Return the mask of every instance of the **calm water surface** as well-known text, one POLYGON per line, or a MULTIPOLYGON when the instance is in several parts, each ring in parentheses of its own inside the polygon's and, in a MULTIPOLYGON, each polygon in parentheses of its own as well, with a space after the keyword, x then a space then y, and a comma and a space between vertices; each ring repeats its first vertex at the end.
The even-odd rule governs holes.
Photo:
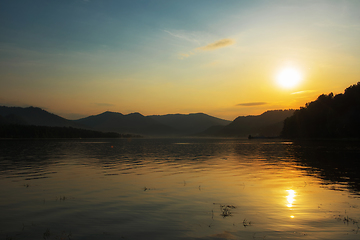
POLYGON ((316 142, 296 142, 276 140, 202 139, 112 139, 80 140, 0 140, 0 239, 281 239, 360 239, 360 229, 359 166, 360 142, 316 142))

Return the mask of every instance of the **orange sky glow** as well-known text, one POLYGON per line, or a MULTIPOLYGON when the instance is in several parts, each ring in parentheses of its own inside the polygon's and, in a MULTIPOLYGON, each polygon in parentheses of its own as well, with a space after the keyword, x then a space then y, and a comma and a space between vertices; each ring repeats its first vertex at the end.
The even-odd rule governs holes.
POLYGON ((217 1, 197 1, 191 5, 179 2, 148 1, 79 1, 42 4, 40 2, 12 1, 4 4, 1 10, 2 19, 0 41, 0 105, 13 106, 36 106, 69 119, 74 119, 107 111, 126 113, 139 112, 143 115, 202 112, 231 121, 238 116, 260 114, 266 110, 298 108, 323 93, 341 93, 347 87, 360 81, 360 15, 360 1, 228 1, 224 3, 217 1), (279 73, 287 68, 296 69, 300 76, 296 84, 286 87, 277 84, 279 73))

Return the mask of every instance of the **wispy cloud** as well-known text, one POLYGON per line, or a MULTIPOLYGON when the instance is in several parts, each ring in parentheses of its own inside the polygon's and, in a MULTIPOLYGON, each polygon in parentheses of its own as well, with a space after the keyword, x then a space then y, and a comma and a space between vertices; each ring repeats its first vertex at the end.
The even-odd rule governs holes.
POLYGON ((189 57, 195 53, 192 52, 188 52, 190 53, 181 53, 180 56, 181 58, 185 58, 189 57))
POLYGON ((109 107, 116 106, 114 104, 104 103, 92 103, 98 106, 105 107, 109 107))
POLYGON ((189 57, 192 55, 196 54, 197 52, 206 51, 212 51, 221 48, 233 45, 234 43, 235 45, 235 40, 226 38, 228 39, 222 39, 204 46, 199 47, 187 53, 181 53, 179 58, 181 59, 189 57))
POLYGON ((268 104, 265 102, 249 102, 247 103, 242 103, 235 105, 238 106, 243 106, 247 107, 256 106, 268 104))
POLYGON ((232 39, 222 39, 210 44, 195 49, 198 50, 204 51, 208 51, 217 50, 215 49, 226 47, 234 44, 236 42, 232 39))
POLYGON ((163 30, 163 31, 176 38, 177 38, 191 42, 194 42, 199 44, 200 45, 198 40, 193 36, 192 35, 194 34, 187 34, 180 31, 179 33, 179 31, 175 32, 166 30, 163 30))
POLYGON ((313 90, 303 90, 305 91, 301 91, 290 93, 293 94, 303 94, 307 93, 316 92, 313 90))

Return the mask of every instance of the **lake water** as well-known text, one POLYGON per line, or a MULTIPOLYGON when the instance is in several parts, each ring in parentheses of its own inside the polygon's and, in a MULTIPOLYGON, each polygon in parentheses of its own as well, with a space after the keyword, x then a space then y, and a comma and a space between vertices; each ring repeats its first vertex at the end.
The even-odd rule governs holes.
POLYGON ((360 201, 359 168, 360 144, 354 141, 299 142, 275 140, 214 139, 162 139, 32 140, 0 140, 0 239, 197 239, 360 239, 360 201))

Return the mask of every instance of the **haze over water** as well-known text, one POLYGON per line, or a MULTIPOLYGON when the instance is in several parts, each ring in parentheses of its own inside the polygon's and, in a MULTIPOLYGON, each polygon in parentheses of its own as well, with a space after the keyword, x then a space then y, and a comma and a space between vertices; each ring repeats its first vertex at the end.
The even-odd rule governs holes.
POLYGON ((234 139, 159 139, 35 140, 4 140, 0 142, 0 230, 2 239, 287 239, 359 239, 360 206, 358 168, 353 162, 360 153, 359 142, 319 141, 304 142, 234 139))

